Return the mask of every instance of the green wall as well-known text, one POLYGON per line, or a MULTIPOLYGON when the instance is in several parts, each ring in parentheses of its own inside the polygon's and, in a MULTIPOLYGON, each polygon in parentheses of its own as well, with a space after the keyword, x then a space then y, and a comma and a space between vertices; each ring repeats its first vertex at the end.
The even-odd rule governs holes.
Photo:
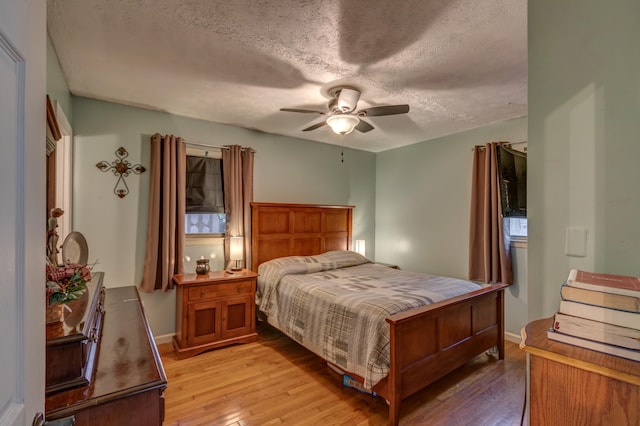
MULTIPOLYGON (((527 118, 520 118, 490 125, 408 146, 379 153, 376 158, 376 260, 399 265, 402 269, 467 279, 471 188, 472 149, 474 145, 495 141, 521 142, 527 140, 527 118)), ((514 284, 507 289, 505 301, 506 330, 516 336, 527 320, 526 249, 518 249, 513 252, 514 268, 514 284)))
MULTIPOLYGON (((528 181, 529 251, 528 256, 529 320, 552 315, 558 308, 560 287, 572 267, 621 274, 639 275, 640 243, 640 168, 637 163, 640 158, 640 48, 640 3, 636 0, 618 0, 607 2, 596 0, 539 0, 529 2, 529 169, 528 181), (585 256, 568 255, 565 249, 567 229, 586 233, 585 256)), ((578 243, 576 239, 567 241, 570 246, 578 243)))
MULTIPOLYGON (((103 173, 94 165, 103 160, 110 162, 116 159, 115 152, 121 145, 129 152, 128 161, 132 164, 140 164, 148 168, 150 152, 149 138, 153 133, 172 134, 182 137, 191 142, 219 146, 233 143, 256 149, 254 172, 254 201, 355 205, 353 229, 354 238, 370 240, 367 255, 374 257, 375 185, 375 154, 351 149, 344 149, 344 163, 341 162, 340 147, 269 134, 127 106, 73 96, 74 158, 74 230, 82 232, 88 240, 91 260, 99 260, 96 270, 106 271, 105 281, 109 287, 138 285, 142 274, 146 233, 149 178, 149 172, 138 175, 133 174, 125 179, 131 193, 122 199, 112 193, 117 179, 111 172, 103 173)), ((175 297, 172 291, 167 293, 158 292, 142 295, 151 326, 156 336, 174 333, 175 297)), ((213 266, 223 268, 220 252, 213 266)))

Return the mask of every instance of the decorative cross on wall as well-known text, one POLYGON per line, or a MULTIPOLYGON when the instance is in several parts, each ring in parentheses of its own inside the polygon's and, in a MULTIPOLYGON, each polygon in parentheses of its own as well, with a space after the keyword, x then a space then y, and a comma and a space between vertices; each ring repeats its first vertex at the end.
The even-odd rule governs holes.
POLYGON ((118 179, 114 188, 114 194, 123 199, 129 192, 129 189, 124 178, 129 176, 133 172, 136 174, 140 174, 146 171, 145 167, 139 164, 136 164, 132 166, 126 158, 128 157, 128 153, 124 147, 120 147, 115 152, 117 159, 110 163, 106 161, 101 161, 95 165, 102 171, 106 172, 111 170, 118 179))

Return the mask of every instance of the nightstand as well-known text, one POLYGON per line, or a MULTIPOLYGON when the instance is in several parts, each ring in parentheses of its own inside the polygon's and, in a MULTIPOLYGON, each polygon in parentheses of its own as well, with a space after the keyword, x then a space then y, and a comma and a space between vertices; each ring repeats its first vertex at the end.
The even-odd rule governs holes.
POLYGON ((375 262, 375 264, 376 264, 388 267, 394 269, 400 269, 398 265, 386 263, 380 262, 375 262))
POLYGON ((635 361, 547 339, 547 331, 553 324, 553 318, 532 321, 523 328, 520 348, 529 354, 530 426, 540 425, 617 424, 640 424, 640 363, 635 361))
POLYGON ((174 274, 173 281, 176 286, 176 334, 173 340, 178 359, 195 355, 208 350, 238 343, 248 343, 258 340, 255 328, 255 298, 257 274, 246 269, 231 273, 224 271, 210 271, 207 275, 187 274, 174 274))

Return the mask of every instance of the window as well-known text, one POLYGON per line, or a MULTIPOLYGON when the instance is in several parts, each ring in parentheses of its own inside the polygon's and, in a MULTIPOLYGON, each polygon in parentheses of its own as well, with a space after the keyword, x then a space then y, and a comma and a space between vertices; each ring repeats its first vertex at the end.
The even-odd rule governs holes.
POLYGON ((527 218, 515 217, 505 218, 505 225, 509 231, 509 233, 512 239, 522 240, 526 240, 528 235, 527 222, 527 218))
POLYGON ((513 217, 526 218, 527 204, 527 153, 523 152, 503 146, 498 146, 496 151, 500 197, 503 217, 513 217))
POLYGON ((224 234, 226 225, 226 218, 225 214, 187 213, 185 217, 185 234, 224 234))
POLYGON ((218 158, 210 158, 206 152, 205 155, 187 155, 186 201, 185 232, 186 236, 194 236, 203 235, 210 236, 214 235, 218 236, 224 234, 226 225, 222 171, 222 160, 218 158))
POLYGON ((526 151, 520 151, 503 146, 499 146, 497 150, 497 154, 499 185, 502 210, 504 221, 503 226, 508 230, 511 240, 515 242, 526 242, 528 234, 526 212, 527 214, 527 156, 526 151))

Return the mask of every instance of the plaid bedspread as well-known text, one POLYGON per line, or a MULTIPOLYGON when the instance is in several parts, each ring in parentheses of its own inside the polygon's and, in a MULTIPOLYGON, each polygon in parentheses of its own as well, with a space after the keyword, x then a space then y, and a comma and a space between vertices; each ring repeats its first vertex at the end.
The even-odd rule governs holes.
POLYGON ((389 373, 389 326, 384 319, 391 315, 479 289, 480 285, 464 280, 403 271, 372 263, 364 257, 354 252, 346 251, 334 251, 315 256, 295 256, 276 259, 264 263, 259 267, 257 302, 260 310, 266 314, 269 323, 316 354, 349 372, 357 374, 365 379, 364 385, 368 390, 389 373))

